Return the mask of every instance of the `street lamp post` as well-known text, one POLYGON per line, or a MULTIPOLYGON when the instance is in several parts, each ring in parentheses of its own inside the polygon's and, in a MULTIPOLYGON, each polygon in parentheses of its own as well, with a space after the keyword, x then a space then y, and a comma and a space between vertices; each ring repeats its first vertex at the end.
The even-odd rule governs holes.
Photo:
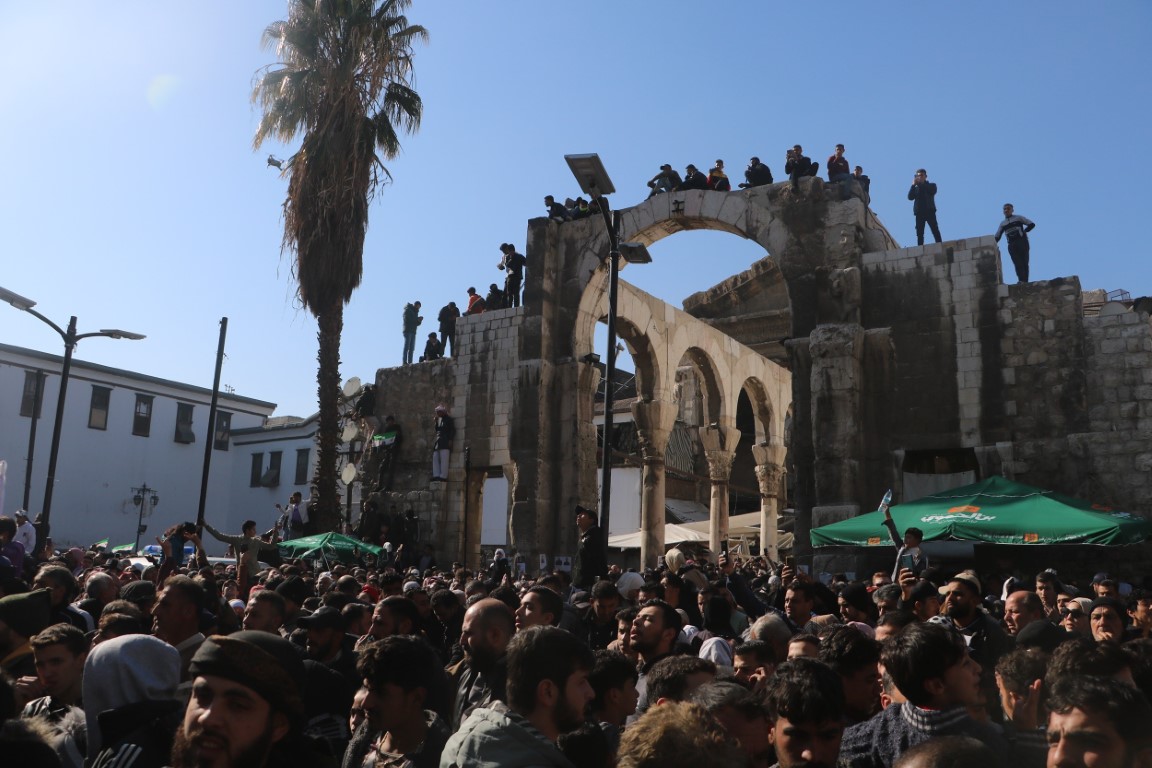
POLYGON ((652 260, 644 245, 637 243, 620 243, 621 216, 619 211, 612 211, 605 195, 614 193, 615 189, 598 155, 592 154, 565 155, 565 159, 584 193, 596 200, 606 226, 610 242, 608 261, 609 275, 607 331, 608 335, 605 368, 605 385, 601 488, 600 528, 604 531, 603 540, 606 560, 610 518, 611 482, 611 444, 613 427, 614 381, 616 368, 617 342, 616 326, 618 307, 618 286, 619 262, 622 255, 630 263, 647 263, 652 260))
POLYGON ((107 329, 81 334, 76 333, 77 317, 72 315, 66 330, 62 329, 50 319, 33 309, 37 302, 0 287, 0 300, 39 319, 58 333, 64 341, 65 349, 49 458, 48 472, 42 509, 37 527, 37 548, 50 535, 50 514, 67 388, 73 352, 78 340, 91 337, 106 337, 116 339, 141 340, 145 335, 117 329, 107 329))
POLYGON ((143 523, 144 517, 150 515, 159 502, 158 490, 148 487, 145 482, 141 487, 132 487, 133 503, 139 508, 137 532, 132 554, 136 555, 139 551, 140 538, 146 529, 143 523))

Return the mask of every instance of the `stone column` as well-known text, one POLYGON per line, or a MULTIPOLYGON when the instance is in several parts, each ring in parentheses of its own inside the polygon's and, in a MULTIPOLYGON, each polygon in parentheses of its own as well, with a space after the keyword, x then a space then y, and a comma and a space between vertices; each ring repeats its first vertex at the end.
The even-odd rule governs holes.
POLYGON ((728 538, 729 526, 729 481, 735 452, 725 450, 706 450, 705 455, 708 466, 711 484, 710 503, 709 547, 714 560, 718 558, 728 538))
POLYGON ((728 487, 735 450, 740 441, 741 431, 733 426, 721 426, 715 423, 700 430, 700 438, 708 465, 711 483, 710 510, 710 548, 714 561, 719 555, 722 547, 728 536, 728 487))
POLYGON ((859 497, 861 474, 862 439, 861 432, 863 425, 861 417, 863 371, 862 356, 865 335, 862 326, 854 324, 818 325, 810 335, 810 355, 811 419, 814 455, 816 503, 812 511, 812 526, 816 527, 855 516, 860 513, 859 497))
POLYGON ((785 448, 781 445, 764 444, 752 446, 761 501, 760 523, 761 527, 761 554, 774 562, 779 562, 778 539, 779 496, 784 469, 785 448))
POLYGON ((642 457, 641 539, 640 568, 655 567, 657 559, 665 553, 664 525, 665 521, 665 458, 667 446, 677 412, 676 403, 655 401, 633 403, 631 407, 637 428, 638 439, 642 457))

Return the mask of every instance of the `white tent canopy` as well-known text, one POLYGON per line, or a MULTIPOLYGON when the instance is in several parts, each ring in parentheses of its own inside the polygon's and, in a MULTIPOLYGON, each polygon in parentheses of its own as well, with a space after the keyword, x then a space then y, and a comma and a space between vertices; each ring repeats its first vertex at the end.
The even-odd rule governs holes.
MULTIPOLYGON (((709 542, 709 520, 680 524, 665 524, 665 544, 672 545, 687 542, 709 542)), ((732 516, 729 520, 729 535, 730 539, 758 538, 760 529, 760 512, 755 512, 732 516)), ((609 547, 619 549, 636 549, 640 547, 641 533, 637 531, 631 533, 619 534, 609 537, 608 543, 609 547)), ((791 549, 793 542, 793 536, 790 532, 779 531, 778 548, 785 550, 791 549)))

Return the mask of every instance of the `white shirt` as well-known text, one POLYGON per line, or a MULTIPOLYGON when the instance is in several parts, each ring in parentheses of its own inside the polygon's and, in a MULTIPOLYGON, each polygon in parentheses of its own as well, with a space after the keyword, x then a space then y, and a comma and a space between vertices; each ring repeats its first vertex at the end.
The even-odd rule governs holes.
POLYGON ((27 521, 18 527, 14 540, 23 543, 25 552, 30 557, 33 553, 36 541, 36 532, 32 522, 27 521))

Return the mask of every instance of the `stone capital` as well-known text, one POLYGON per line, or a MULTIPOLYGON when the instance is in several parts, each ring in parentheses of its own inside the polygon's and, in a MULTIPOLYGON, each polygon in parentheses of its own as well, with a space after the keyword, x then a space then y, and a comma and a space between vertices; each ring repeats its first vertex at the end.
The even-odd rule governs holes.
POLYGON ((735 454, 733 451, 718 450, 705 450, 705 456, 708 466, 710 480, 714 483, 726 483, 729 481, 735 454))
POLYGON ((632 403, 631 408, 637 431, 637 436, 642 456, 645 461, 663 461, 678 410, 675 403, 661 401, 641 402, 632 403))
POLYGON ((764 464, 756 464, 755 471, 761 496, 766 497, 775 498, 779 493, 780 485, 784 472, 784 468, 778 465, 764 464))

